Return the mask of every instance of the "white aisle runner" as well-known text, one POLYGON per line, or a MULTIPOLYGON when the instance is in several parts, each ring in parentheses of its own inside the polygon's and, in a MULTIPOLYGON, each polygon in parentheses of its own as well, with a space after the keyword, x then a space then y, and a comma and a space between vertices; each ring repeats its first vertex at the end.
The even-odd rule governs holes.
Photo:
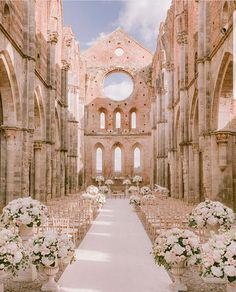
POLYGON ((67 267, 59 281, 61 292, 164 292, 169 291, 168 286, 171 281, 166 271, 155 265, 151 254, 151 244, 141 223, 136 214, 129 205, 127 199, 109 199, 105 205, 82 242, 76 252, 77 262, 67 267))

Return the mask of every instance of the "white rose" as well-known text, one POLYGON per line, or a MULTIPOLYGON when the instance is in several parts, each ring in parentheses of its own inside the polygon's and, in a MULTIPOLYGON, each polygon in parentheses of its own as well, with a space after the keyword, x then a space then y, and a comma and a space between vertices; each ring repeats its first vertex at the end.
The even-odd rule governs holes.
POLYGON ((222 277, 223 276, 223 272, 221 268, 219 267, 212 266, 211 269, 211 271, 213 275, 214 276, 218 278, 222 277))
POLYGON ((216 225, 218 223, 218 219, 212 216, 207 219, 207 223, 211 225, 216 225))
POLYGON ((33 207, 32 210, 31 210, 33 215, 38 216, 40 212, 39 208, 35 207, 33 207))
POLYGON ((42 257, 42 264, 48 267, 52 265, 54 262, 54 260, 50 260, 50 259, 46 257, 42 257))
POLYGON ((225 274, 230 277, 235 277, 236 275, 236 267, 234 266, 225 266, 224 269, 225 274))
POLYGON ((17 251, 14 256, 15 263, 18 263, 22 260, 23 256, 21 252, 19 251, 17 251))

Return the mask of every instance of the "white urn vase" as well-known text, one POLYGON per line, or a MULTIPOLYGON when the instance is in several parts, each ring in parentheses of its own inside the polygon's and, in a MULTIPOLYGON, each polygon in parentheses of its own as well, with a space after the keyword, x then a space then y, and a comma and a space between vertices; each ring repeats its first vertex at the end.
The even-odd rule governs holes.
POLYGON ((236 292, 236 281, 232 281, 234 282, 229 283, 231 282, 227 282, 227 290, 225 291, 230 292, 236 292))
MULTIPOLYGON (((29 267, 28 267, 24 270, 19 271, 18 275, 14 278, 14 281, 20 281, 18 282, 26 281, 30 282, 36 280, 37 276, 37 272, 36 267, 32 264, 30 264, 29 267)), ((28 243, 33 237, 34 236, 33 227, 29 227, 25 225, 21 224, 19 226, 19 235, 21 238, 23 242, 23 245, 27 247, 28 243)))
POLYGON ((175 281, 171 284, 170 285, 170 291, 177 291, 175 292, 182 291, 187 291, 187 287, 182 281, 182 277, 186 269, 186 262, 184 261, 181 262, 172 266, 171 268, 171 272, 173 276, 174 280, 175 281))
POLYGON ((55 281, 55 277, 59 270, 59 267, 57 266, 55 267, 46 267, 44 268, 44 272, 48 277, 48 278, 47 282, 44 283, 41 288, 42 291, 57 291, 59 290, 59 286, 55 281))

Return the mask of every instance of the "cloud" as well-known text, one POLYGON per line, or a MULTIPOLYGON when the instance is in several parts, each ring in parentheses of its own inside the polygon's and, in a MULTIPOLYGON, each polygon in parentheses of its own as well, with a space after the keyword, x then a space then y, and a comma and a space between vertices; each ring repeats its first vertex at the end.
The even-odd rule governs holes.
POLYGON ((165 20, 166 15, 167 11, 171 4, 171 0, 148 0, 128 1, 122 0, 124 5, 120 12, 118 20, 118 25, 124 28, 124 30, 131 33, 135 33, 139 34, 146 43, 150 43, 157 38, 158 31, 160 23, 165 20))
POLYGON ((104 87, 104 90, 105 96, 109 97, 116 100, 122 100, 126 98, 131 94, 133 90, 133 86, 132 82, 128 81, 122 81, 118 83, 112 83, 104 87))
POLYGON ((98 37, 94 38, 88 42, 87 41, 86 46, 90 47, 91 46, 92 46, 97 42, 104 38, 109 34, 102 32, 101 32, 98 37))

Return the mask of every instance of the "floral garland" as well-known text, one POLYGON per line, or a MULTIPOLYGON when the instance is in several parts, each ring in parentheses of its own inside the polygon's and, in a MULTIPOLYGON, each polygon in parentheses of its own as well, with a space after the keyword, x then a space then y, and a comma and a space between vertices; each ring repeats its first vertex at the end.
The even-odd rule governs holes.
POLYGON ((212 277, 216 278, 225 279, 225 278, 230 282, 236 281, 236 236, 235 232, 230 232, 224 233, 220 235, 214 235, 207 243, 202 246, 202 269, 201 273, 203 277, 212 277))
POLYGON ((208 224, 213 226, 219 224, 222 228, 226 230, 229 229, 234 221, 235 217, 233 210, 223 205, 222 203, 216 201, 205 200, 207 201, 202 202, 195 208, 194 208, 189 217, 189 226, 192 227, 197 228, 201 228, 207 226, 208 224))
POLYGON ((39 226, 45 223, 48 217, 48 210, 46 206, 42 204, 38 201, 33 199, 30 197, 24 197, 26 198, 21 198, 11 201, 8 205, 3 208, 3 212, 1 217, 1 221, 6 227, 10 225, 17 225, 19 226, 21 224, 29 226, 27 227, 39 226))
POLYGON ((159 266, 163 265, 166 269, 170 269, 172 266, 185 261, 187 265, 192 265, 200 263, 201 258, 200 255, 200 249, 199 238, 192 232, 188 230, 184 230, 176 228, 174 228, 166 231, 164 231, 160 234, 157 239, 153 246, 153 253, 155 261, 159 266))
POLYGON ((24 248, 22 244, 21 238, 17 235, 13 233, 14 232, 9 229, 4 229, 0 230, 0 270, 3 271, 12 273, 14 276, 17 275, 20 270, 23 270, 28 266, 29 262, 29 256, 27 252, 24 248))

